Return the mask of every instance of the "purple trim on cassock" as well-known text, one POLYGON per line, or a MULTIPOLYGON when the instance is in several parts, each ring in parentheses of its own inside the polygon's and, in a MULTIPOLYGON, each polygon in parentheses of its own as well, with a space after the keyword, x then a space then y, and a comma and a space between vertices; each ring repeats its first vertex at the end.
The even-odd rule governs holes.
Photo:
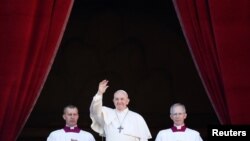
POLYGON ((70 127, 66 126, 63 128, 65 132, 70 132, 79 133, 81 129, 76 126, 77 127, 70 127))
POLYGON ((185 131, 187 127, 185 125, 183 126, 179 129, 178 130, 176 126, 171 127, 172 131, 175 132, 185 132, 185 131))

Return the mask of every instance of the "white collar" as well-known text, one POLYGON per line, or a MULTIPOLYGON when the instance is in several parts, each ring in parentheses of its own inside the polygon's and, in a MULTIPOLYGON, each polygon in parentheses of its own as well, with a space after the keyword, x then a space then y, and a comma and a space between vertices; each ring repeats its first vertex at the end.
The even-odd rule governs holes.
POLYGON ((124 114, 128 112, 130 110, 127 108, 122 111, 120 111, 116 109, 115 110, 117 114, 124 114))

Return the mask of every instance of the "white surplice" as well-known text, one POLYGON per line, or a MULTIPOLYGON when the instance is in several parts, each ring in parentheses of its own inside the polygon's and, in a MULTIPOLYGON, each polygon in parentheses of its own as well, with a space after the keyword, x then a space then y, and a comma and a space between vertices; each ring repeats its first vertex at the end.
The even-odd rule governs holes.
POLYGON ((95 140, 92 134, 86 131, 80 130, 80 132, 79 133, 69 132, 65 132, 64 129, 58 129, 60 130, 56 130, 50 133, 47 139, 47 141, 95 141, 95 140))
POLYGON ((142 116, 135 112, 129 110, 128 108, 121 112, 118 112, 117 110, 109 108, 102 105, 102 96, 97 94, 94 97, 90 107, 90 117, 92 120, 91 128, 102 136, 106 136, 106 141, 146 141, 151 138, 151 134, 145 121, 142 116), (118 129, 121 125, 123 129, 121 131, 118 129))
POLYGON ((199 132, 196 131, 189 128, 185 128, 187 129, 183 132, 173 132, 171 128, 167 129, 159 131, 159 132, 156 137, 155 141, 203 141, 199 133, 199 132))

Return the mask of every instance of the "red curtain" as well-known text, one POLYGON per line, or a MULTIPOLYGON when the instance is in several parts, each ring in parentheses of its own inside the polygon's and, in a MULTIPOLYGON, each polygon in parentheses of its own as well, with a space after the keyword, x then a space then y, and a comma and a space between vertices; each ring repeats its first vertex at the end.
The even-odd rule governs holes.
POLYGON ((250 76, 249 74, 250 70, 250 46, 249 42, 250 32, 250 0, 244 0, 236 1, 234 0, 172 0, 189 48, 209 98, 222 125, 223 124, 250 124, 250 114, 248 109, 250 98, 250 82, 249 84, 250 76))
POLYGON ((0 111, 0 141, 11 141, 16 140, 27 120, 37 100, 47 77, 61 41, 73 4, 74 0, 0 0, 0 80, 0 104, 1 102, 0 111))

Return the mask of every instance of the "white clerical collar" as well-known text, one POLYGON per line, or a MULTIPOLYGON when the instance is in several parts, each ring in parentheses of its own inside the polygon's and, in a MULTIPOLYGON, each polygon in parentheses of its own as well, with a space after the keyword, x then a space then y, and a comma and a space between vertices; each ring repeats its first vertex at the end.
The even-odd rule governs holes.
POLYGON ((77 127, 77 125, 73 127, 68 127, 70 126, 65 125, 65 127, 63 128, 65 132, 70 132, 79 133, 80 132, 80 128, 77 127))
POLYGON ((180 129, 184 126, 186 125, 178 125, 180 126, 174 125, 177 129, 180 129))
POLYGON ((64 126, 70 129, 73 129, 79 126, 76 125, 74 126, 70 126, 66 125, 64 126))
POLYGON ((184 125, 179 126, 173 125, 175 126, 171 127, 172 131, 175 132, 185 132, 185 131, 187 127, 184 125))

